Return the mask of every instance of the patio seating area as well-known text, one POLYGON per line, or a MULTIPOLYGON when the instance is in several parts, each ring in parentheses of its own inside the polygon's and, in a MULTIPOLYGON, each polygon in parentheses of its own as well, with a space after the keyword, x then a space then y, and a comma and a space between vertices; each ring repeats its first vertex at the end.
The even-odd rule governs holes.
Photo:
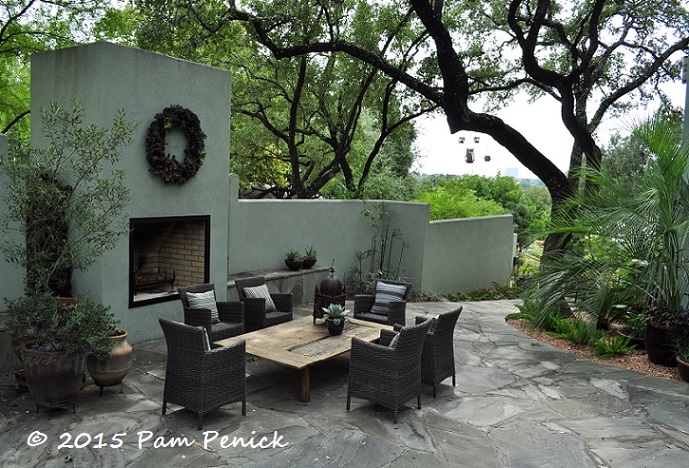
MULTIPOLYGON (((311 397, 308 403, 299 402, 299 372, 259 358, 246 359, 246 416, 242 415, 242 401, 232 402, 203 416, 203 431, 197 429, 197 415, 169 401, 165 417, 161 413, 165 373, 166 347, 164 339, 134 345, 134 367, 123 382, 123 388, 106 386, 102 399, 97 388, 88 377, 76 401, 76 414, 70 409, 37 412, 28 394, 15 392, 13 374, 2 374, 0 381, 0 438, 3 466, 245 466, 249 467, 300 466, 460 466, 501 467, 552 466, 572 467, 683 466, 689 454, 689 387, 685 382, 664 380, 582 359, 534 340, 506 324, 503 317, 517 309, 510 300, 469 303, 407 303, 406 325, 414 325, 416 315, 431 316, 463 307, 454 332, 455 388, 450 376, 438 385, 435 400, 432 385, 422 384, 422 408, 417 410, 415 397, 399 409, 398 424, 393 423, 392 411, 357 397, 346 412, 347 389, 350 355, 346 353, 311 368, 311 397)), ((312 307, 307 304, 294 309, 294 318, 311 317, 312 307)))

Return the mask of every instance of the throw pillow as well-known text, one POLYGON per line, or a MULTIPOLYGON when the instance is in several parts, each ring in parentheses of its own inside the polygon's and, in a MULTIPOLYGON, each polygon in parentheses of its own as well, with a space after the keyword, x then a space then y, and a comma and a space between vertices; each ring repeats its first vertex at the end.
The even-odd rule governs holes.
POLYGON ((387 315, 388 311, 388 306, 391 301, 400 301, 404 300, 405 294, 407 289, 406 285, 399 285, 387 283, 378 280, 374 298, 374 303, 371 309, 371 313, 382 315, 387 315))
POLYGON ((389 347, 392 348, 396 348, 397 343, 399 339, 399 333, 397 333, 392 339, 389 344, 389 347))
POLYGON ((197 293, 187 292, 187 298, 191 308, 200 309, 210 309, 211 313, 211 322, 215 323, 219 322, 219 318, 215 295, 213 289, 205 292, 197 293))
POLYGON ((254 287, 250 287, 244 288, 244 293, 247 297, 252 298, 265 298, 265 312, 272 312, 277 310, 275 305, 270 295, 267 285, 264 284, 259 286, 254 287))

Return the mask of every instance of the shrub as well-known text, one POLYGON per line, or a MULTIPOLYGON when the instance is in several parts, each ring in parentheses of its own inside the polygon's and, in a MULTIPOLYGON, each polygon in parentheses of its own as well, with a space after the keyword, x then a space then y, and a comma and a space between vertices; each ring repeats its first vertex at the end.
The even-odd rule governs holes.
POLYGON ((631 338, 619 335, 613 337, 609 336, 603 336, 597 339, 594 343, 594 354, 603 358, 609 358, 618 355, 623 355, 636 348, 636 345, 630 343, 631 338))

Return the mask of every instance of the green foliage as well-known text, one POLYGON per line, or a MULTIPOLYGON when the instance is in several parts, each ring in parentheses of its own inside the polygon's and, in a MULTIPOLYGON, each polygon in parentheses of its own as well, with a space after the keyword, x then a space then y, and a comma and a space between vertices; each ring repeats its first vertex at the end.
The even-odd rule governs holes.
POLYGON ((8 327, 14 336, 23 336, 29 333, 40 349, 48 351, 61 351, 78 354, 91 354, 97 357, 106 357, 115 343, 108 338, 115 327, 114 317, 108 307, 87 298, 78 298, 74 304, 63 306, 57 297, 46 294, 39 293, 32 296, 26 296, 8 303, 8 327))
POLYGON ((304 252, 304 255, 306 258, 316 260, 317 258, 317 251, 311 246, 307 246, 304 252))
POLYGON ((630 344, 631 338, 619 335, 615 336, 609 336, 602 336, 595 341, 593 345, 594 349, 593 351, 594 355, 600 356, 602 358, 609 358, 615 356, 623 355, 636 348, 636 345, 630 344))
POLYGON ((647 313, 643 310, 637 310, 629 308, 626 313, 624 318, 624 322, 633 330, 635 336, 643 336, 645 332, 646 325, 648 318, 647 313))
POLYGON ((291 249, 285 252, 285 259, 289 261, 294 261, 302 258, 303 254, 302 252, 292 249, 291 249))
POLYGON ((0 133, 10 133, 10 137, 15 145, 20 145, 29 139, 29 119, 21 117, 29 110, 29 72, 31 55, 38 52, 71 46, 80 41, 88 42, 93 40, 92 27, 109 12, 118 10, 109 0, 74 1, 18 0, 3 0, 0 4, 0 133))
POLYGON ((527 319, 535 328, 548 331, 552 331, 556 328, 554 324, 556 316, 550 310, 546 309, 537 301, 530 297, 526 296, 524 299, 522 304, 515 304, 519 312, 514 314, 510 314, 507 319, 527 319))
POLYGON ((3 200, 10 209, 0 217, 4 232, 20 231, 21 237, 6 237, 1 248, 8 261, 24 266, 27 270, 27 292, 49 291, 55 275, 67 268, 83 270, 92 264, 100 255, 114 246, 119 236, 128 232, 128 218, 124 209, 130 198, 129 190, 124 183, 124 171, 116 168, 122 147, 129 144, 136 124, 125 121, 125 112, 119 111, 110 128, 84 124, 84 109, 76 101, 71 110, 66 110, 53 103, 49 109, 43 109, 41 116, 46 146, 11 155, 0 162, 0 171, 7 176, 12 190, 3 193, 3 200))
POLYGON ((677 356, 684 362, 689 363, 689 331, 685 330, 684 333, 681 333, 680 336, 675 338, 672 343, 672 347, 677 356))
POLYGON ((607 173, 586 172, 585 176, 599 188, 595 191, 584 193, 555 220, 553 231, 571 237, 573 246, 550 257, 547 263, 542 263, 536 280, 540 297, 547 303, 558 302, 563 296, 576 297, 576 309, 587 313, 596 322, 607 314, 615 311, 612 306, 618 304, 649 307, 654 319, 667 324, 686 323, 686 315, 683 311, 682 298, 689 286, 689 262, 684 252, 689 232, 689 184, 685 178, 689 149, 682 140, 679 126, 661 115, 641 124, 634 131, 634 135, 652 155, 647 170, 634 180, 634 189, 630 191, 625 181, 607 173))
POLYGON ((527 313, 522 312, 518 312, 516 313, 512 313, 507 315, 505 318, 506 321, 513 320, 526 320, 532 323, 533 323, 534 317, 531 315, 527 313))
POLYGON ((335 325, 339 325, 341 322, 346 321, 349 310, 345 309, 342 305, 338 304, 330 304, 327 308, 323 307, 322 309, 324 313, 324 319, 328 321, 332 321, 335 325))
MULTIPOLYGON (((233 110, 231 124, 231 170, 239 175, 241 188, 253 197, 302 198, 316 197, 410 199, 414 182, 407 174, 415 156, 412 147, 416 132, 411 122, 418 114, 419 106, 409 107, 412 102, 417 104, 423 100, 411 97, 393 81, 371 66, 344 54, 324 54, 304 55, 277 60, 258 44, 254 34, 240 25, 224 21, 228 7, 225 2, 211 1, 198 5, 152 0, 137 1, 141 22, 137 31, 138 45, 143 48, 230 69, 233 73, 233 110)), ((282 31, 280 41, 309 42, 325 35, 327 21, 312 2, 259 3, 252 7, 257 14, 294 19, 295 27, 282 31)), ((358 2, 347 1, 327 4, 329 20, 337 22, 336 30, 348 36, 348 40, 376 44, 381 38, 376 19, 371 20, 372 11, 358 2)), ((389 32, 402 35, 407 27, 391 26, 389 32)), ((413 50, 405 60, 409 61, 419 50, 413 50)))
POLYGON ((465 218, 504 214, 508 211, 496 202, 479 198, 468 189, 459 187, 455 188, 438 187, 431 190, 423 191, 419 194, 416 201, 429 204, 430 208, 430 220, 465 218))
POLYGON ((603 149, 603 161, 602 169, 611 177, 615 177, 627 187, 631 190, 635 187, 635 179, 641 176, 647 169, 650 162, 651 156, 648 150, 641 141, 631 135, 623 136, 616 132, 611 138, 609 145, 603 149))
POLYGON ((557 336, 571 341, 577 344, 591 345, 601 338, 601 331, 596 329, 595 324, 579 318, 568 319, 552 315, 551 317, 553 330, 557 336))
POLYGON ((462 218, 512 213, 519 244, 526 245, 544 233, 550 210, 550 199, 545 188, 536 186, 524 189, 513 178, 504 176, 488 177, 473 175, 465 176, 438 176, 426 177, 422 181, 417 201, 428 203, 430 207, 430 216, 432 220, 462 218))
POLYGON ((401 280, 403 272, 401 267, 404 251, 408 247, 399 228, 393 228, 390 223, 390 219, 384 201, 362 211, 363 216, 371 220, 371 248, 355 253, 356 264, 354 268, 345 274, 345 283, 349 293, 368 293, 377 279, 401 280))
POLYGON ((446 295, 447 299, 452 302, 469 301, 500 300, 513 299, 517 299, 521 296, 522 292, 521 288, 514 286, 503 286, 493 282, 493 287, 489 289, 482 289, 465 292, 451 293, 446 295))

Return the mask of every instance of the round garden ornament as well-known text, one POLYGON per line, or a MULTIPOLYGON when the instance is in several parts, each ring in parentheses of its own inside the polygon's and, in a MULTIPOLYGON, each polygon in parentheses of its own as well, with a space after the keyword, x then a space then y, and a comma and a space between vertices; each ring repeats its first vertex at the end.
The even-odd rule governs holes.
POLYGON ((174 105, 164 109, 161 113, 156 114, 148 130, 146 141, 146 157, 150 167, 150 172, 161 177, 166 184, 171 182, 182 184, 196 175, 203 162, 206 136, 202 130, 199 119, 195 113, 179 105, 174 105), (165 142, 167 134, 174 129, 180 129, 184 133, 187 143, 184 153, 184 158, 180 161, 173 155, 167 154, 165 150, 165 142))

